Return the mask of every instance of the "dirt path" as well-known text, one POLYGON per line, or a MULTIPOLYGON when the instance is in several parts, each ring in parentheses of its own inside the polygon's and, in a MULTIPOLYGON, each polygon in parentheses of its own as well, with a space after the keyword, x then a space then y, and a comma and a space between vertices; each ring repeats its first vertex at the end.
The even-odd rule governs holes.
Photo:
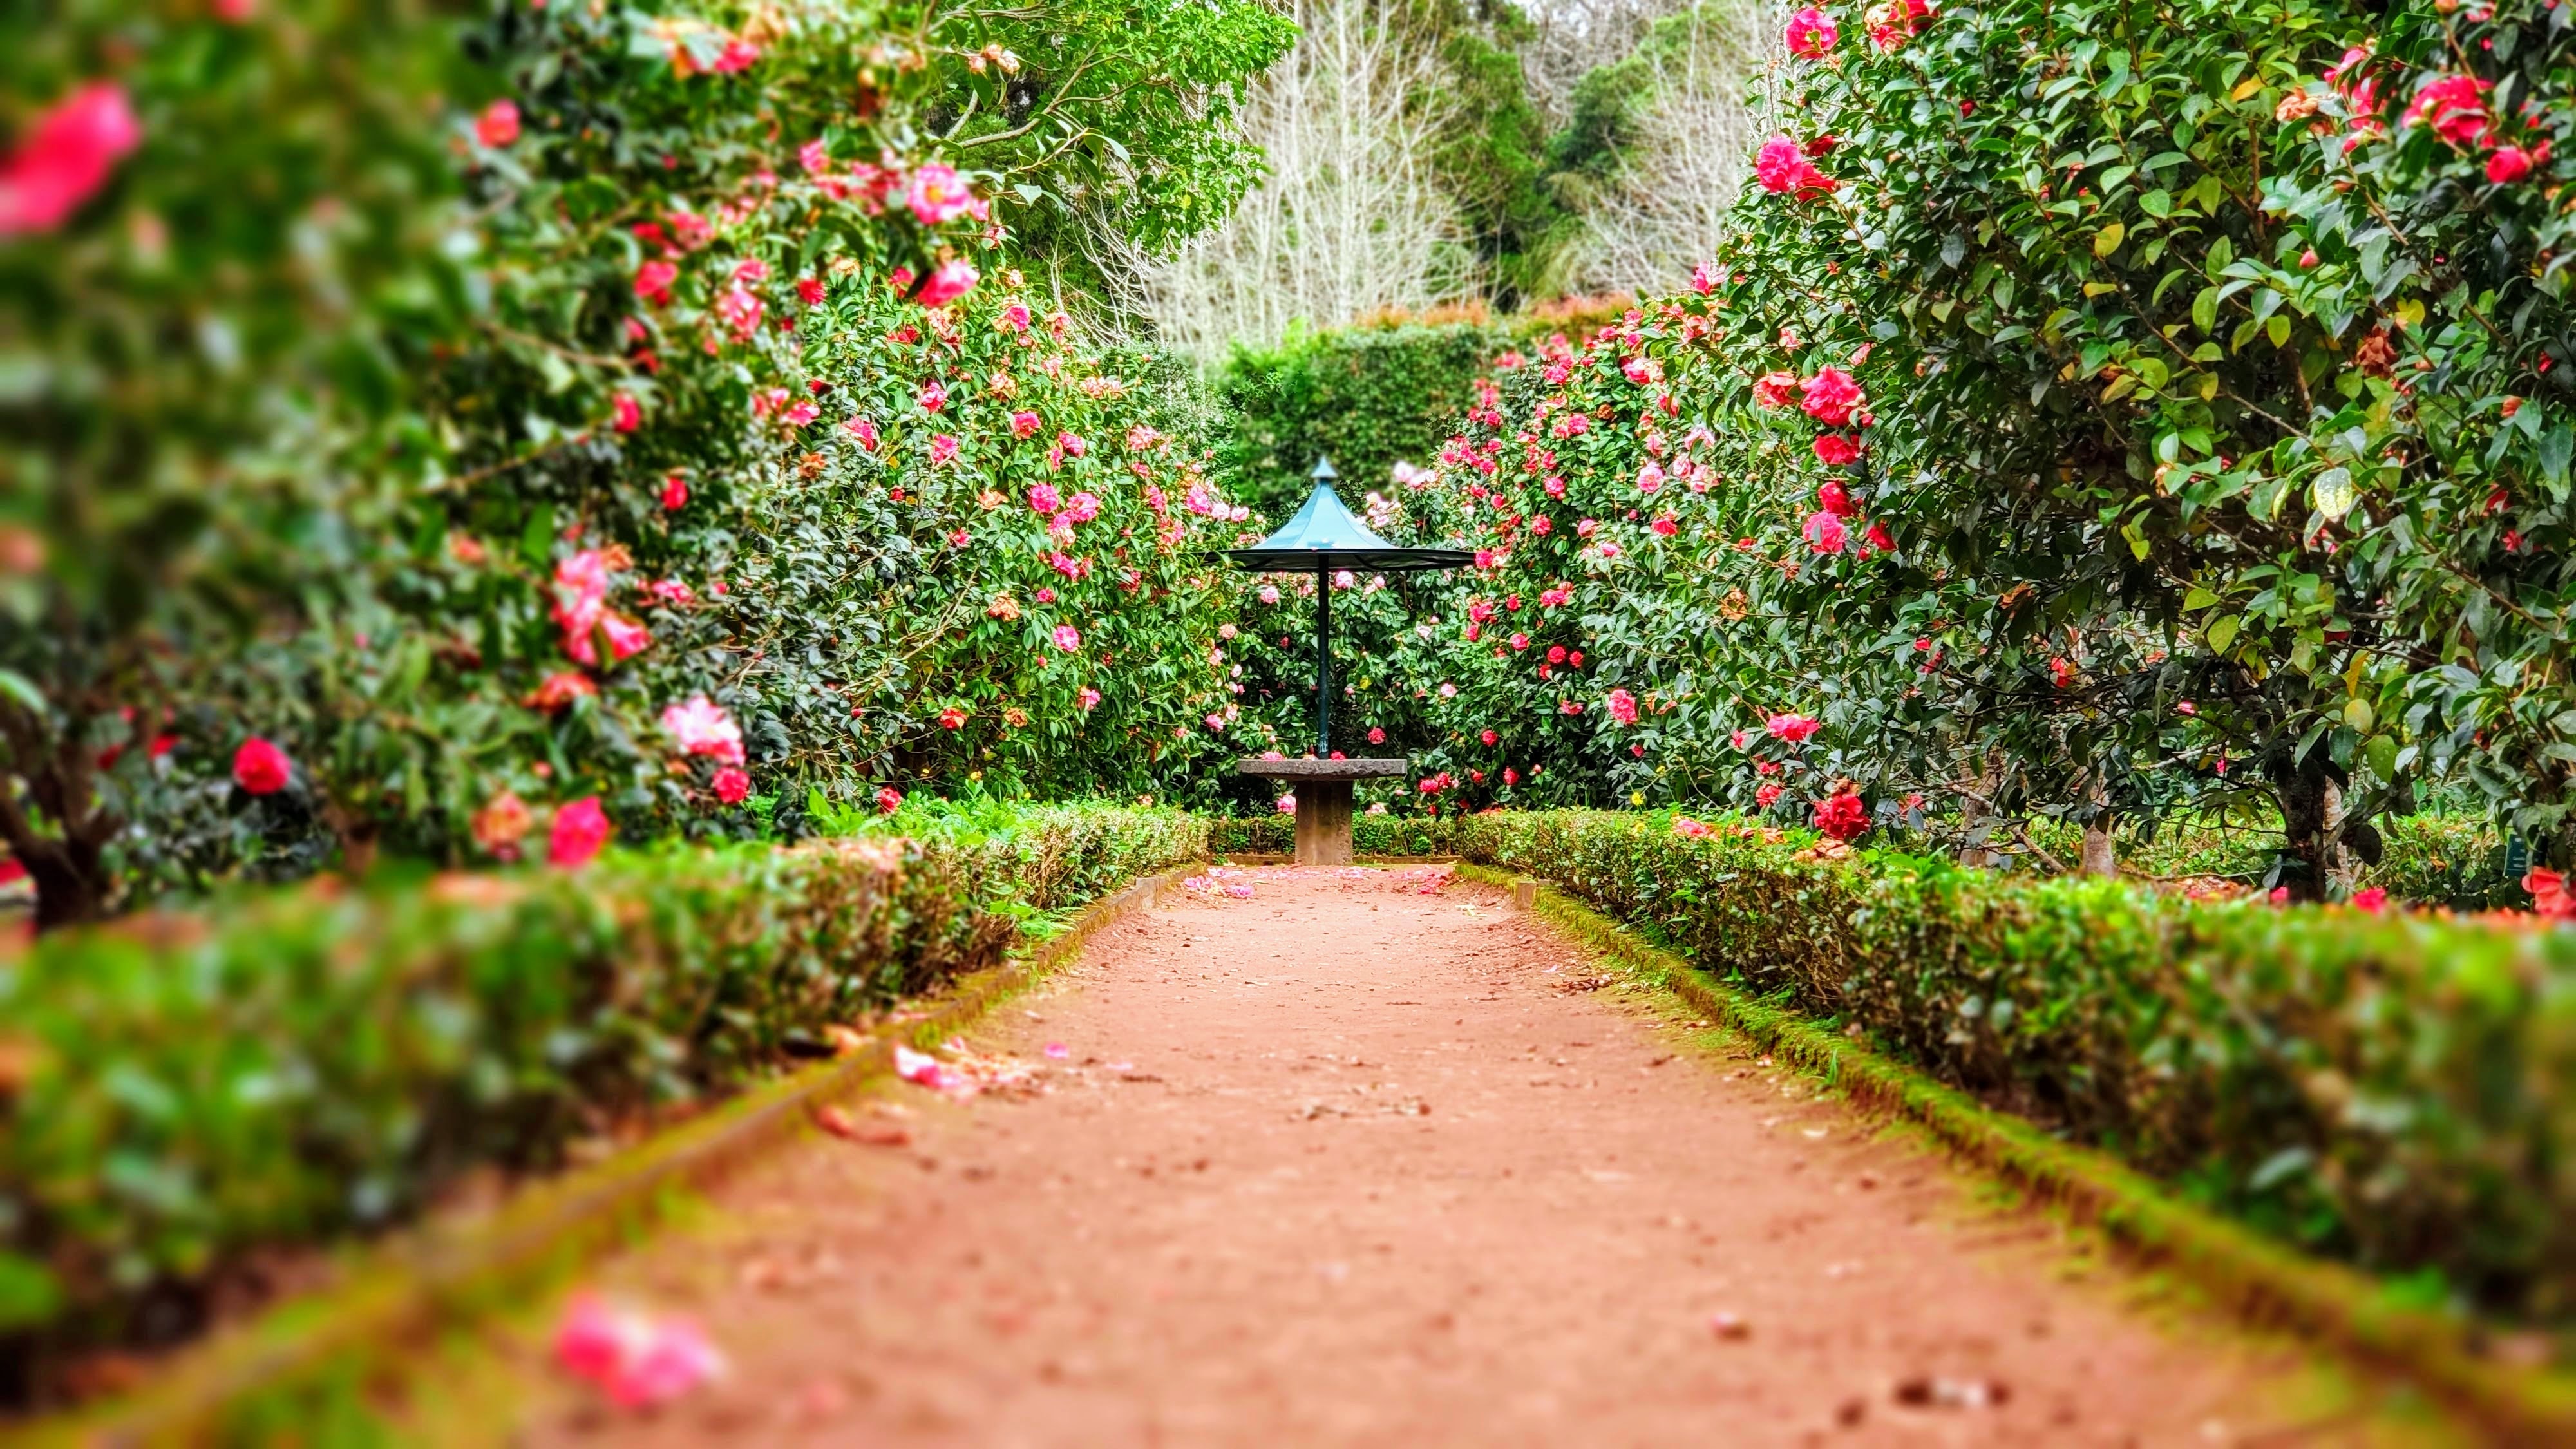
POLYGON ((699 1318, 733 1362, 728 1378, 651 1418, 612 1414, 559 1382, 525 1410, 526 1442, 1064 1445, 1245 1444, 2194 1445, 2418 1442, 2379 1420, 2338 1414, 2331 1374, 2175 1308, 2121 1308, 2139 1281, 2089 1263, 2040 1217, 1975 1205, 1965 1180, 1914 1143, 1883 1138, 1789 1071, 1687 1044, 1665 997, 1578 990, 1594 964, 1493 890, 1418 873, 1263 870, 1248 899, 1196 898, 1104 931, 1077 967, 993 1018, 974 1045, 1047 1065, 1041 1093, 958 1104, 905 1084, 887 1094, 913 1142, 894 1147, 825 1139, 782 1155, 721 1189, 704 1226, 663 1235, 599 1271, 604 1290, 699 1318))

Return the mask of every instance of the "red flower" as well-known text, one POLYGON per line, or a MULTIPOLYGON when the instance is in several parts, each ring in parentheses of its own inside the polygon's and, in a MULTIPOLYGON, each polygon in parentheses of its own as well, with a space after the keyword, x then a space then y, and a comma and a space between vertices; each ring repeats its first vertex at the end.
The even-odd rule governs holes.
POLYGON ((899 808, 904 796, 889 785, 880 789, 876 796, 876 800, 882 813, 890 815, 899 808))
POLYGON ((1817 511, 1808 517, 1801 533, 1815 554, 1832 555, 1843 552, 1847 543, 1847 530, 1842 520, 1831 512, 1817 511))
POLYGON ((1772 807, 1785 792, 1785 787, 1776 783, 1766 783, 1758 788, 1755 794, 1757 808, 1766 810, 1772 807))
POLYGON ((2533 168, 2535 158, 2534 153, 2517 146, 2501 146, 2489 156, 2485 168, 2485 174, 2491 183, 2499 185, 2509 184, 2524 179, 2533 168))
POLYGON ((1764 144, 1757 156, 1757 181, 1766 192, 1791 195, 1799 201, 1812 200, 1837 190, 1838 182, 1823 173, 1805 156, 1801 147, 1787 135, 1776 135, 1764 144))
POLYGON ((1809 7, 1798 10, 1790 19, 1786 28, 1786 43, 1791 54, 1804 59, 1819 59, 1832 51, 1838 41, 1839 31, 1832 19, 1819 9, 1809 7))
POLYGON ((1818 502, 1821 510, 1847 519, 1857 514, 1857 505, 1852 501, 1846 488, 1839 480, 1829 480, 1818 488, 1818 502))
POLYGON ((479 115, 475 126, 477 138, 484 147, 496 149, 506 147, 514 143, 520 135, 521 120, 519 110, 511 100, 495 100, 479 115))
POLYGON ((578 869, 594 858, 606 842, 611 828, 595 794, 561 807, 556 811, 550 828, 548 853, 549 863, 561 869, 578 869))
POLYGON ((1765 722, 1766 731, 1773 736, 1791 744, 1800 743, 1814 735, 1820 728, 1820 721, 1814 718, 1796 714, 1782 714, 1768 717, 1765 722))
POLYGON ((1842 466, 1857 460, 1861 452, 1859 445, 1841 433, 1823 433, 1815 439, 1812 446, 1813 453, 1820 461, 1830 466, 1842 466))
POLYGON ((667 512, 676 512, 686 506, 690 496, 688 485, 682 475, 674 473, 667 478, 660 496, 660 506, 667 512))
POLYGON ((1779 408, 1788 404, 1792 390, 1799 386, 1799 381, 1793 372, 1774 370, 1757 379, 1753 385, 1753 393, 1756 403, 1766 408, 1779 408))
POLYGON ((1848 422, 1854 409, 1864 401, 1864 393, 1850 373, 1829 365, 1799 384, 1803 395, 1801 408, 1810 416, 1829 427, 1842 427, 1848 422))
POLYGON ((2402 127, 2427 122, 2443 140, 2457 146, 2469 147, 2484 144, 2491 120, 2482 97, 2493 88, 2491 82, 2469 75, 2448 75, 2425 84, 2401 118, 2402 127))
POLYGON ((576 698, 597 694, 596 686, 586 675, 576 671, 559 671, 548 676, 523 702, 529 707, 550 712, 566 707, 576 698))
POLYGON ((1893 547, 1892 539, 1881 522, 1873 521, 1866 530, 1864 536, 1866 543, 1871 547, 1881 551, 1892 551, 1893 547))
POLYGON ((31 123, 18 150, 0 162, 0 238, 53 229, 63 224, 79 206, 104 186, 115 163, 138 146, 143 135, 122 87, 114 82, 95 82, 79 89, 31 123))
POLYGON ((750 778, 742 768, 728 765, 717 769, 712 778, 712 787, 719 801, 727 805, 739 804, 749 794, 750 778))
POLYGON ((1613 689, 1607 696, 1606 705, 1614 721, 1623 725, 1637 723, 1638 709, 1636 698, 1626 689, 1613 689))
POLYGON ((631 395, 622 392, 614 395, 612 425, 615 431, 621 433, 633 433, 640 425, 640 406, 631 395))
POLYGON ((2523 879, 2522 884, 2534 897, 2533 911, 2545 917, 2562 918, 2576 917, 2576 897, 2567 892, 2565 879, 2559 871, 2535 867, 2523 879))
POLYGON ((659 305, 667 305, 671 301, 670 289, 678 274, 678 267, 669 261, 646 261, 638 267, 633 283, 634 296, 659 305))
POLYGON ((917 300, 925 309, 941 306, 971 291, 981 278, 978 270, 964 260, 952 260, 939 265, 923 285, 917 300))
POLYGON ((937 717, 938 723, 944 728, 952 731, 962 728, 969 718, 968 712, 956 706, 951 706, 942 709, 937 717))
POLYGON ((799 278, 795 285, 800 298, 806 305, 817 305, 824 301, 827 295, 826 283, 812 277, 799 278))
POLYGON ((232 775, 236 784, 247 793, 254 795, 270 795, 284 789, 290 780, 292 765, 290 758, 274 744, 262 737, 250 736, 238 747, 233 763, 232 775))
POLYGON ((1859 836, 1869 828, 1866 808, 1856 794, 1843 790, 1815 807, 1814 827, 1832 837, 1846 842, 1859 836))
POLYGON ((2384 888, 2370 887, 2355 891, 2350 898, 2350 904, 2361 910, 2377 913, 2384 909, 2386 902, 2386 893, 2384 888))
POLYGON ((1371 744, 1383 744, 1385 740, 1385 732, 1383 728, 1373 727, 1368 731, 1368 739, 1371 744))

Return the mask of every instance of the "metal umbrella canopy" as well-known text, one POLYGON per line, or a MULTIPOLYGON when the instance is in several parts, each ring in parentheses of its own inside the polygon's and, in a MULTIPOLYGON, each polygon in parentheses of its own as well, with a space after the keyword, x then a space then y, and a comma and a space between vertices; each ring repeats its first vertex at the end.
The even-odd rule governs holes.
POLYGON ((1390 572, 1456 568, 1474 562, 1472 550, 1399 547, 1379 538, 1352 515, 1331 486, 1337 475, 1326 457, 1312 471, 1316 486, 1299 511, 1272 535, 1252 547, 1222 551, 1237 566, 1255 572, 1313 572, 1318 582, 1316 641, 1318 664, 1316 757, 1330 756, 1329 735, 1331 668, 1329 651, 1331 574, 1339 570, 1390 572))

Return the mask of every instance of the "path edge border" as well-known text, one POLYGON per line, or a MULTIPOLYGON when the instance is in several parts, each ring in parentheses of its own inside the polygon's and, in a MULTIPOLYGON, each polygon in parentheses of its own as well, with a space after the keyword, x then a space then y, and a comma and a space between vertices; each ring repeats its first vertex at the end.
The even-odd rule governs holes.
POLYGON ((256 1394, 306 1382, 351 1359, 367 1359, 478 1315, 496 1300, 560 1274, 663 1218, 675 1195, 706 1187, 766 1153, 813 1132, 812 1111, 892 1072, 894 1046, 940 1040, 1062 967, 1100 929, 1158 904, 1204 861, 1145 875, 1087 905, 1062 931, 923 999, 926 1014, 873 1028, 862 1047, 739 1094, 593 1164, 525 1187, 489 1216, 464 1224, 432 1222, 354 1251, 354 1262, 328 1287, 281 1300, 157 1367, 148 1386, 125 1398, 0 1429, 0 1440, 32 1446, 134 1446, 215 1442, 226 1410, 256 1394))
MULTIPOLYGON (((1664 987, 1712 1020, 1834 1087, 1867 1112, 1919 1125, 1972 1166, 2011 1182, 2104 1234, 2136 1265, 2172 1270, 2246 1322, 2319 1340, 2357 1362, 2404 1377, 2503 1443, 2576 1443, 2576 1377, 2511 1369, 2478 1353, 2478 1324, 2389 1302, 2380 1283, 2361 1271, 2287 1249, 2225 1218, 2177 1200, 2160 1183, 2098 1151, 2055 1140, 2036 1127, 1791 1011, 1763 1004, 1578 900, 1555 882, 1541 879, 1533 909, 1593 950, 1661 978, 1664 987)), ((1526 874, 1460 861, 1455 868, 1463 878, 1508 890, 1526 874)))

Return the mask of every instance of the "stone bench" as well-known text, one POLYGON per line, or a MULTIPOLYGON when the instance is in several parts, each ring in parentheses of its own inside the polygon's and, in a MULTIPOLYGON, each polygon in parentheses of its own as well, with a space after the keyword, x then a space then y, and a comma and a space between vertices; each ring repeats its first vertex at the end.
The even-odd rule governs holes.
POLYGON ((1289 781, 1295 798, 1295 862, 1302 866, 1340 866, 1352 863, 1352 823, 1355 781, 1362 778, 1404 777, 1410 770, 1409 758, 1338 759, 1306 757, 1276 759, 1242 759, 1238 765, 1239 774, 1289 781))

